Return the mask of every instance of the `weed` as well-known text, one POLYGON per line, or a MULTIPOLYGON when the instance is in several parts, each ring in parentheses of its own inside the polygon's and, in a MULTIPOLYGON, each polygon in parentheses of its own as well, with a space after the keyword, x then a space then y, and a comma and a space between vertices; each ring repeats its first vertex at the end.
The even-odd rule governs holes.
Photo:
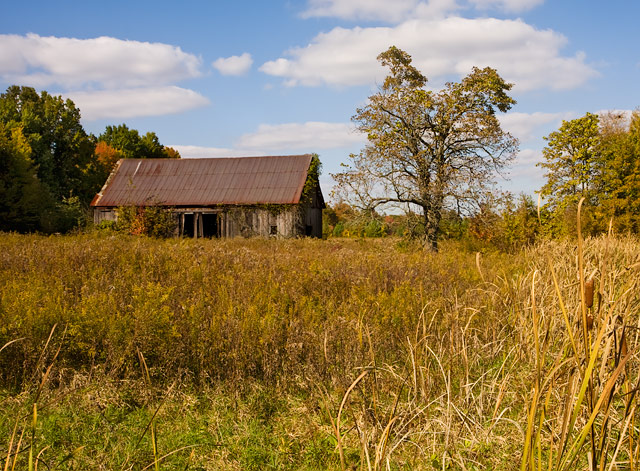
POLYGON ((28 468, 31 453, 33 468, 72 469, 393 469, 508 470, 519 462, 524 469, 637 468, 638 452, 636 392, 638 324, 637 267, 638 240, 617 237, 580 240, 578 251, 570 241, 547 241, 510 255, 488 251, 479 256, 445 240, 438 253, 424 252, 390 239, 344 240, 162 240, 106 233, 47 237, 0 233, 0 346, 0 432, 4 470, 28 468))

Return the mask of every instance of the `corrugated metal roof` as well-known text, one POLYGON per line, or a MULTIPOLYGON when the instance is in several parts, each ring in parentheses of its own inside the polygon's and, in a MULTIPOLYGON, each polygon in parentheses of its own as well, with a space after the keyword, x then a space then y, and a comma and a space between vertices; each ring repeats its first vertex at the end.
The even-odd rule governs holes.
POLYGON ((91 206, 106 207, 131 205, 204 206, 223 204, 294 204, 299 202, 312 157, 309 153, 304 155, 229 158, 185 159, 122 159, 115 168, 99 194, 92 201, 91 206))

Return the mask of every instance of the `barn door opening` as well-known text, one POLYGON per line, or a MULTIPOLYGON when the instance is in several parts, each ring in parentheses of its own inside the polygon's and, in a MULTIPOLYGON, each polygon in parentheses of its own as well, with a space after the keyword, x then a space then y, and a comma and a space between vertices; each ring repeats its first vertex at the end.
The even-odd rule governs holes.
POLYGON ((209 238, 221 236, 220 235, 219 215, 215 213, 210 213, 195 212, 191 213, 183 213, 180 220, 181 228, 181 235, 184 237, 196 237, 194 238, 205 237, 209 238))
POLYGON ((194 213, 183 213, 182 228, 182 235, 185 237, 194 237, 194 213))
POLYGON ((203 213, 201 217, 202 225, 202 229, 203 237, 219 237, 220 233, 219 234, 218 214, 214 213, 203 213))

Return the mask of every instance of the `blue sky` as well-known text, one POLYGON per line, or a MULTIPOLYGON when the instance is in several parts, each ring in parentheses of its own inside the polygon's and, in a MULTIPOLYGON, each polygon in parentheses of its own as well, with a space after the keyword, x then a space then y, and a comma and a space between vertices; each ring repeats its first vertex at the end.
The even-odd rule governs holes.
POLYGON ((355 132, 349 119, 382 82, 386 72, 374 58, 392 44, 407 51, 435 90, 448 80, 458 80, 476 66, 491 66, 515 86, 512 92, 518 103, 502 120, 504 127, 520 139, 520 152, 510 172, 510 180, 497 180, 503 190, 532 193, 543 184, 542 171, 534 165, 541 160, 542 137, 557 129, 563 119, 577 118, 588 111, 633 110, 640 105, 640 3, 635 0, 401 0, 139 1, 83 2, 65 0, 14 2, 4 5, 0 17, 0 88, 13 84, 28 85, 73 99, 82 112, 84 129, 99 135, 107 125, 124 123, 143 132, 155 131, 163 144, 177 148, 184 157, 288 154, 318 152, 324 165, 322 183, 327 196, 332 186, 330 174, 364 145, 364 137, 355 132))

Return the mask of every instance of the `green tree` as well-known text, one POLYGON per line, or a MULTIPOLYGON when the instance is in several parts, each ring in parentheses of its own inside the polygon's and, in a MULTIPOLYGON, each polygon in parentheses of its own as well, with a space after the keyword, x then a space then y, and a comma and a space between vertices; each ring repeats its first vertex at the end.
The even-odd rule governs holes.
POLYGON ((385 234, 384 227, 383 223, 376 219, 371 219, 364 228, 364 236, 370 238, 383 237, 385 234))
POLYGON ((635 111, 629 120, 624 114, 610 113, 600 116, 590 113, 578 119, 563 122, 559 129, 545 138, 549 142, 543 151, 546 161, 539 165, 547 169, 547 182, 540 191, 546 200, 545 207, 552 215, 551 220, 554 234, 572 233, 574 229, 577 203, 583 196, 586 202, 582 225, 585 232, 596 233, 607 229, 609 220, 613 217, 614 227, 620 231, 640 232, 640 112, 635 111))
POLYGON ((599 130, 599 119, 597 115, 588 112, 584 117, 568 121, 563 121, 558 131, 553 132, 544 138, 549 144, 542 150, 545 161, 537 165, 546 169, 547 182, 541 189, 542 196, 546 198, 547 205, 555 210, 563 210, 569 206, 577 204, 580 198, 584 197, 592 204, 596 204, 599 190, 597 175, 601 161, 599 150, 600 135, 599 130))
MULTIPOLYGON (((600 180, 601 204, 605 218, 613 217, 615 228, 620 231, 640 232, 640 111, 635 111, 628 121, 624 115, 612 113, 604 115, 601 121, 600 139, 599 148, 602 160, 600 180)), ((606 226, 606 219, 603 225, 606 226)))
POLYGON ((89 178, 94 157, 93 152, 95 144, 92 139, 84 130, 80 122, 80 112, 72 101, 53 96, 44 91, 39 94, 31 87, 10 86, 0 97, 0 121, 10 129, 20 128, 31 150, 31 158, 37 170, 38 179, 48 190, 56 201, 73 196, 78 196, 84 202, 90 201, 99 187, 96 182, 89 178))
POLYGON ((140 140, 140 146, 142 158, 167 158, 167 154, 164 149, 164 146, 160 144, 159 140, 157 136, 154 132, 147 132, 140 140))
POLYGON ((129 127, 124 124, 116 126, 108 125, 103 133, 98 136, 98 143, 103 142, 120 153, 122 158, 138 158, 142 151, 140 141, 140 136, 137 130, 127 128, 129 127))
POLYGON ((164 146, 164 152, 165 154, 164 158, 177 159, 181 157, 178 151, 172 147, 164 146))
POLYGON ((137 130, 128 128, 127 124, 122 124, 117 126, 107 126, 105 130, 98 138, 98 142, 103 142, 120 153, 122 158, 180 158, 179 154, 175 149, 163 146, 154 132, 148 132, 141 137, 137 130))
POLYGON ((540 235, 540 227, 537 215, 537 205, 529 195, 522 194, 516 199, 510 194, 505 197, 504 207, 502 211, 502 232, 501 241, 502 249, 512 251, 520 249, 524 246, 534 243, 540 235))
POLYGON ((0 213, 3 217, 0 230, 20 230, 65 231, 85 219, 87 205, 103 185, 115 162, 122 157, 155 158, 179 158, 179 152, 161 145, 155 133, 149 132, 141 137, 137 130, 129 130, 126 125, 108 126, 100 141, 85 132, 80 122, 80 111, 71 100, 64 100, 59 96, 53 96, 44 91, 40 93, 30 87, 11 86, 0 97, 0 197, 0 213))
POLYGON ((425 244, 437 251, 442 212, 449 204, 472 205, 491 183, 494 172, 502 170, 517 152, 517 140, 502 130, 496 115, 496 111, 505 112, 516 102, 507 93, 513 85, 505 82, 492 68, 475 69, 460 82, 446 84, 444 89, 436 92, 425 89, 427 78, 412 65, 410 55, 394 46, 378 56, 378 60, 391 70, 379 91, 370 97, 368 105, 357 110, 353 119, 360 131, 367 134, 369 143, 361 152, 350 156, 351 162, 343 172, 333 175, 344 197, 362 208, 371 209, 390 203, 406 204, 420 209, 424 220, 425 244))
POLYGON ((25 232, 48 229, 47 217, 53 209, 53 204, 48 193, 37 178, 36 169, 31 158, 31 149, 20 127, 9 129, 4 123, 0 122, 0 231, 14 231, 25 232))

